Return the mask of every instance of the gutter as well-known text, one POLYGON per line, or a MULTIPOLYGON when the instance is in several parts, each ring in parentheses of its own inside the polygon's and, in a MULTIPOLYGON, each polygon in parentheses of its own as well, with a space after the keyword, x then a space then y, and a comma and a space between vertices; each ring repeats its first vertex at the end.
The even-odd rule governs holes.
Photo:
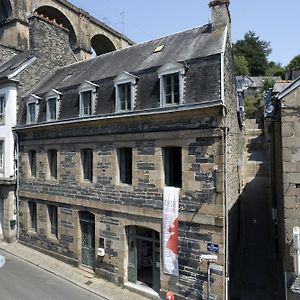
POLYGON ((132 117, 138 117, 140 118, 144 116, 152 116, 160 114, 174 113, 179 112, 194 110, 207 108, 222 107, 224 106, 223 102, 219 100, 215 100, 213 101, 188 105, 188 104, 176 106, 171 108, 169 107, 165 108, 142 110, 144 111, 136 111, 124 113, 117 113, 109 114, 102 116, 98 116, 86 118, 80 118, 58 121, 31 125, 24 125, 18 126, 13 128, 14 131, 20 131, 28 129, 40 128, 44 128, 46 127, 63 125, 81 123, 85 123, 93 121, 108 120, 121 120, 132 117))

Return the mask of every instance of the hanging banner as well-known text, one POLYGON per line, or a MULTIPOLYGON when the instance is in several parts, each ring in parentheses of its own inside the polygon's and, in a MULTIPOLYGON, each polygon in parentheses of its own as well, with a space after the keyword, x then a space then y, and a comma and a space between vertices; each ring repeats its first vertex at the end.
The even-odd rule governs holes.
POLYGON ((178 213, 179 209, 179 195, 180 189, 173 187, 164 187, 163 204, 163 269, 164 273, 169 274, 175 276, 179 276, 178 259, 178 229, 179 217, 178 213))

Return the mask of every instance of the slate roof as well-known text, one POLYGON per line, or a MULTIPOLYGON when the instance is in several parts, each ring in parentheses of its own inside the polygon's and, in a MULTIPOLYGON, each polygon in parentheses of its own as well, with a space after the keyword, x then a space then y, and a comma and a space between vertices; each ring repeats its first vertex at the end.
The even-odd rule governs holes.
POLYGON ((282 91, 292 83, 292 81, 288 81, 290 80, 286 81, 279 81, 275 83, 272 91, 274 93, 278 93, 282 91))
POLYGON ((31 57, 29 52, 27 51, 26 51, 19 54, 13 56, 12 58, 0 65, 0 80, 4 80, 9 78, 9 76, 13 74, 20 68, 25 64, 27 63, 27 62, 31 57))
POLYGON ((142 43, 123 49, 118 50, 102 55, 90 60, 77 63, 58 69, 54 74, 39 84, 39 86, 31 92, 35 94, 44 94, 53 88, 59 90, 73 86, 77 86, 81 84, 86 80, 94 82, 107 78, 117 77, 123 71, 138 75, 139 72, 149 69, 162 66, 170 60, 182 62, 198 58, 205 57, 221 53, 224 46, 226 33, 225 29, 212 33, 210 24, 197 28, 163 37, 155 40, 142 43), (155 48, 161 45, 165 46, 161 52, 154 53, 155 48))

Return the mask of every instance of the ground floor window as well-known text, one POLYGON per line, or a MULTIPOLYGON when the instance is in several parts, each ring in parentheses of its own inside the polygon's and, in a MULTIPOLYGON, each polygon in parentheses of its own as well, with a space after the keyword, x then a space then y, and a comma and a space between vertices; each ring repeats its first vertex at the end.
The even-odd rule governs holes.
POLYGON ((34 202, 28 202, 29 212, 29 230, 36 231, 37 229, 37 212, 36 203, 34 202))
POLYGON ((49 205, 48 208, 49 217, 50 225, 50 231, 51 235, 57 237, 58 233, 57 218, 57 207, 53 205, 49 205))

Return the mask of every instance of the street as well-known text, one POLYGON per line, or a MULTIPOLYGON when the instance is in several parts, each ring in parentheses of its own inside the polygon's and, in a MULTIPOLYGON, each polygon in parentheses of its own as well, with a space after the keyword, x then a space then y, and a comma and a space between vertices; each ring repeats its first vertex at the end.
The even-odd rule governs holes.
POLYGON ((11 300, 33 300, 37 299, 50 300, 64 300, 68 299, 77 300, 87 299, 94 300, 107 299, 105 298, 99 297, 69 282, 42 269, 18 258, 6 252, 0 250, 0 255, 4 256, 6 260, 5 264, 0 270, 0 299, 11 300))

